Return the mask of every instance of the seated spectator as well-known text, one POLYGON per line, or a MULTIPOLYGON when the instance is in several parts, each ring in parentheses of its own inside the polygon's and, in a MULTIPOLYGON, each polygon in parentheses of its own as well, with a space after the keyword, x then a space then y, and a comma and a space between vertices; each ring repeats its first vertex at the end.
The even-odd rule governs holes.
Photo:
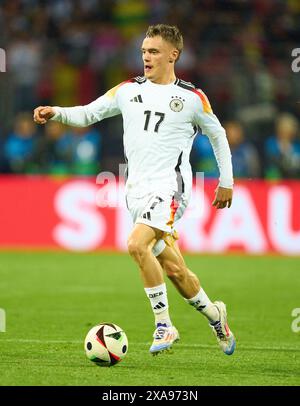
POLYGON ((7 163, 4 157, 4 145, 5 141, 3 136, 1 126, 0 128, 0 174, 5 173, 9 172, 9 171, 7 167, 7 163))
MULTIPOLYGON (((232 159, 234 178, 246 178, 259 177, 260 171, 260 166, 257 152, 251 144, 245 141, 242 126, 236 121, 230 121, 225 124, 225 128, 232 155, 232 159)), ((204 172, 206 178, 219 178, 219 172, 214 154, 209 139, 205 136, 198 134, 194 140, 192 155, 193 167, 198 171, 204 172)))
POLYGON ((4 158, 11 173, 29 173, 33 171, 34 165, 34 158, 37 138, 36 127, 33 121, 31 113, 19 113, 16 117, 14 131, 8 135, 8 137, 4 145, 4 158))
POLYGON ((288 113, 283 113, 278 118, 276 124, 276 133, 272 137, 268 138, 265 144, 266 168, 266 173, 265 171, 266 178, 272 179, 291 178, 300 178, 300 139, 296 137, 299 133, 299 126, 298 122, 294 116, 288 113))
POLYGON ((238 121, 228 121, 224 126, 229 144, 232 156, 232 161, 234 178, 255 178, 259 177, 260 173, 260 165, 257 151, 253 145, 245 140, 244 133, 243 129, 241 125, 238 121))
POLYGON ((100 154, 101 140, 99 132, 94 127, 73 127, 70 132, 66 133, 63 137, 59 139, 57 145, 61 154, 63 154, 69 166, 70 173, 80 175, 94 175, 98 173, 100 169, 100 154))
POLYGON ((199 133, 195 138, 193 145, 191 156, 191 160, 193 168, 195 172, 204 172, 206 178, 219 178, 219 173, 216 160, 209 140, 207 136, 199 133))
POLYGON ((57 174, 70 174, 70 157, 66 150, 60 148, 60 141, 66 134, 66 130, 64 125, 58 122, 54 121, 49 121, 45 127, 45 134, 39 138, 38 145, 36 151, 36 160, 42 173, 57 174))

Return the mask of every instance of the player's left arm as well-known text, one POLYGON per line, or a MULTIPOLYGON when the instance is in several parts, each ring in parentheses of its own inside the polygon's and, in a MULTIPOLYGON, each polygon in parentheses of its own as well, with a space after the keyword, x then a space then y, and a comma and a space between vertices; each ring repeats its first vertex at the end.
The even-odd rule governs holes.
POLYGON ((233 193, 233 187, 229 188, 221 187, 219 184, 217 188, 215 191, 215 198, 212 204, 214 206, 218 209, 222 209, 226 207, 230 208, 232 203, 233 193))
POLYGON ((195 114, 195 123, 201 127, 203 134, 207 135, 211 143, 218 166, 220 174, 218 187, 215 192, 215 198, 212 205, 219 209, 231 206, 233 195, 233 183, 234 185, 231 154, 225 130, 220 123, 217 117, 213 112, 207 97, 201 90, 197 89, 195 92, 198 97, 198 101, 195 114))

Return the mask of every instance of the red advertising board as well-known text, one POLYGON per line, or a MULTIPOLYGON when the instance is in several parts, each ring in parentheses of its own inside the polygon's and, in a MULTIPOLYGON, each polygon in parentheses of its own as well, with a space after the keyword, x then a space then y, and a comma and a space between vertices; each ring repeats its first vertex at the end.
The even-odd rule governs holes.
MULTIPOLYGON (((123 182, 108 183, 103 186, 97 185, 94 178, 73 178, 62 180, 41 176, 42 177, 1 176, 0 181, 0 248, 57 248, 83 251, 112 249, 117 250, 126 250, 126 240, 133 225, 125 203, 123 182)), ((235 185, 233 205, 230 209, 217 210, 211 205, 217 181, 205 181, 204 185, 194 185, 192 198, 188 209, 178 225, 181 246, 185 251, 221 253, 237 250, 248 253, 263 253, 274 252, 289 255, 300 255, 300 212, 298 207, 300 200, 300 182, 295 181, 272 183, 261 180, 239 182, 235 185)))

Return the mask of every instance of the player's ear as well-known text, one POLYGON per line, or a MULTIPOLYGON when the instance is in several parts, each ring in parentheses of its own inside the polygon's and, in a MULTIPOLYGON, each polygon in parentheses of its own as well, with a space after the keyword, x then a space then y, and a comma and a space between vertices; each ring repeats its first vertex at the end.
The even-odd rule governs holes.
POLYGON ((179 54, 179 53, 177 49, 174 49, 171 53, 169 60, 170 63, 175 63, 178 58, 179 54))

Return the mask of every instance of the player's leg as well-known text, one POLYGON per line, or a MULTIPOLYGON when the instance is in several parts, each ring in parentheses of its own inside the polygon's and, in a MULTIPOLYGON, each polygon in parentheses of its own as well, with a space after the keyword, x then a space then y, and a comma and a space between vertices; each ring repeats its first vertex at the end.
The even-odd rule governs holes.
POLYGON ((133 229, 128 239, 128 249, 129 253, 138 265, 141 273, 141 277, 145 288, 150 288, 164 283, 163 272, 160 264, 152 253, 151 248, 152 250, 153 243, 163 235, 163 232, 144 224, 136 224, 133 229))
POLYGON ((212 303, 201 286, 198 277, 191 271, 187 267, 176 241, 173 241, 171 244, 167 245, 157 258, 168 277, 172 282, 186 301, 207 318, 223 352, 230 356, 234 352, 235 346, 235 340, 233 335, 228 326, 227 320, 226 307, 223 302, 216 302, 212 303))
POLYGON ((172 282, 184 299, 208 318, 209 322, 215 322, 219 320, 219 313, 216 307, 209 299, 204 290, 200 285, 200 282, 198 278, 187 266, 176 241, 171 244, 166 246, 162 253, 157 258, 161 266, 165 271, 167 276, 172 282))
POLYGON ((150 301, 155 318, 156 329, 154 333, 154 341, 149 351, 154 354, 172 347, 173 342, 179 339, 178 333, 170 320, 166 286, 164 282, 162 269, 160 264, 157 259, 153 254, 152 249, 153 245, 163 234, 163 232, 147 225, 138 223, 135 226, 128 239, 128 249, 129 253, 139 266, 141 276, 146 294, 150 301))

